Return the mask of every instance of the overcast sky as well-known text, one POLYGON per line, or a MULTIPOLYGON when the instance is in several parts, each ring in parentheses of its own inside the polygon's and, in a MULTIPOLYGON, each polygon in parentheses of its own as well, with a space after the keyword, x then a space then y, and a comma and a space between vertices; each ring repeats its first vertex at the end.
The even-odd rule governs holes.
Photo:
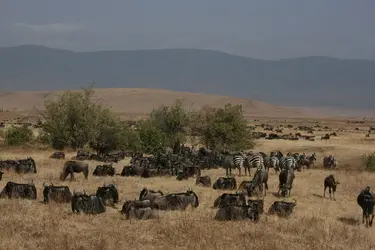
POLYGON ((217 50, 235 54, 258 58, 271 59, 305 56, 332 56, 342 58, 358 58, 375 59, 375 0, 261 0, 144 0, 16 0, 0 0, 0 46, 11 46, 27 44, 35 44, 78 51, 113 50, 125 50, 159 48, 197 48, 217 50))

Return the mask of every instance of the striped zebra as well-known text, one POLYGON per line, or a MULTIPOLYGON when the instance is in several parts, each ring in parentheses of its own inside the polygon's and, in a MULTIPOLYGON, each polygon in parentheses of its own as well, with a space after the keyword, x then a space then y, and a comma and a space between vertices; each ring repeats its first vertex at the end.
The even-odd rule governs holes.
POLYGON ((296 162, 297 162, 295 158, 292 156, 287 156, 287 157, 280 159, 280 165, 281 169, 283 169, 294 170, 296 167, 296 162))
POLYGON ((226 176, 232 176, 232 168, 237 168, 239 172, 240 177, 241 175, 241 169, 243 166, 244 161, 244 157, 243 155, 238 153, 239 154, 231 154, 225 155, 224 161, 223 162, 223 166, 226 170, 226 176))
POLYGON ((265 165, 266 168, 269 173, 269 168, 273 168, 276 174, 279 170, 279 162, 280 162, 278 158, 275 156, 272 156, 268 157, 264 159, 265 165))
POLYGON ((247 170, 249 172, 249 176, 251 176, 251 172, 250 170, 251 168, 264 169, 264 160, 262 155, 260 154, 247 154, 249 155, 245 156, 244 161, 245 175, 247 174, 247 170))

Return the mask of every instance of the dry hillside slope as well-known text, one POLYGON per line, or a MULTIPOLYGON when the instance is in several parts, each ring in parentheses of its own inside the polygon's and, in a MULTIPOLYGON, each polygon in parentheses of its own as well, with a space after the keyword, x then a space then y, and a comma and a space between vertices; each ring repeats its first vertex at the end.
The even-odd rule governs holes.
MULTIPOLYGON (((198 93, 180 92, 165 90, 126 88, 119 88, 117 89, 95 89, 95 98, 100 99, 105 104, 113 108, 114 112, 127 116, 129 115, 140 116, 145 115, 162 104, 166 105, 170 105, 177 99, 184 99, 187 105, 192 108, 198 108, 206 105, 210 105, 216 107, 221 107, 229 102, 233 104, 242 104, 247 116, 285 117, 297 117, 302 115, 300 111, 289 108, 285 108, 268 104, 263 102, 244 99, 234 98, 226 96, 211 95, 198 93)), ((0 107, 11 112, 28 113, 34 113, 36 108, 43 108, 43 104, 45 100, 58 94, 63 93, 63 91, 22 91, 14 92, 0 93, 0 107)))

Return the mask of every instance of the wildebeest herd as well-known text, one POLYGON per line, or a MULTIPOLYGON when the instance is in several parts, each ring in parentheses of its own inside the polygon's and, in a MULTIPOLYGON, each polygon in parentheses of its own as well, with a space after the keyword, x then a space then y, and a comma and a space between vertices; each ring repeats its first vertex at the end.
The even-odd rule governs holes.
MULTIPOLYGON (((290 197, 296 172, 312 168, 317 160, 314 152, 310 157, 304 154, 292 153, 284 154, 279 151, 272 152, 268 155, 262 152, 217 152, 203 148, 196 150, 192 147, 182 146, 177 153, 168 147, 165 152, 150 156, 145 156, 141 153, 133 154, 129 165, 124 167, 119 175, 111 163, 97 166, 93 172, 93 176, 139 176, 145 178, 160 176, 175 176, 177 180, 185 180, 195 176, 196 186, 211 187, 216 190, 235 190, 235 193, 223 193, 214 201, 213 208, 217 209, 215 220, 247 220, 257 221, 264 212, 264 198, 267 194, 268 187, 269 169, 272 168, 279 177, 278 195, 283 198, 290 197), (226 176, 219 177, 212 185, 210 176, 201 176, 201 169, 225 168, 226 176), (243 167, 245 174, 251 176, 251 169, 255 168, 255 172, 251 180, 246 180, 237 185, 237 180, 232 174, 232 169, 237 169, 240 176, 243 167)), ((68 186, 59 186, 43 183, 43 202, 70 203, 72 212, 92 214, 105 213, 108 206, 115 208, 120 201, 118 189, 115 184, 105 184, 97 188, 96 193, 89 194, 84 191, 82 192, 71 191, 68 186)), ((144 187, 140 192, 138 200, 125 200, 120 211, 127 219, 151 219, 156 217, 154 210, 184 210, 190 206, 194 208, 198 207, 200 203, 198 195, 190 188, 186 192, 166 193, 160 190, 152 190, 144 187)), ((5 186, 0 194, 0 198, 12 198, 37 199, 37 190, 34 183, 17 183, 9 181, 5 186)), ((25 159, 0 161, 0 177, 7 171, 13 171, 20 174, 25 173, 37 174, 36 162, 30 156, 25 159)), ((374 201, 374 196, 369 186, 357 196, 357 203, 362 208, 363 216, 363 224, 366 220, 366 226, 372 226, 374 201)), ((70 181, 74 180, 74 173, 83 173, 85 179, 89 179, 89 165, 83 161, 69 160, 63 165, 60 180, 64 182, 70 174, 70 181)), ((276 214, 283 217, 291 216, 297 201, 275 200, 268 210, 268 215, 276 214)), ((336 200, 335 193, 339 181, 331 174, 324 179, 324 196, 328 187, 330 198, 336 200)), ((332 155, 323 158, 323 167, 329 169, 337 168, 337 159, 332 155)), ((50 156, 56 159, 65 159, 65 152, 57 152, 50 156)), ((121 153, 116 154, 114 162, 128 154, 121 153)), ((80 156, 90 157, 90 154, 83 151, 79 151, 80 156)))

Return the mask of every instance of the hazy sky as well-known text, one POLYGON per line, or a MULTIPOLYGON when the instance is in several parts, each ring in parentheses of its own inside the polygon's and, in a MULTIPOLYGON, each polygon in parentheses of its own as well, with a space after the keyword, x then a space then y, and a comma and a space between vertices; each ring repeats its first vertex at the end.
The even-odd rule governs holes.
POLYGON ((119 49, 124 50, 158 48, 198 48, 218 50, 230 53, 259 58, 273 59, 314 55, 347 58, 360 58, 375 59, 375 0, 369 0, 257 0, 148 0, 105 0, 0 0, 0 46, 10 46, 28 44, 36 44, 79 51, 110 50, 119 49))

